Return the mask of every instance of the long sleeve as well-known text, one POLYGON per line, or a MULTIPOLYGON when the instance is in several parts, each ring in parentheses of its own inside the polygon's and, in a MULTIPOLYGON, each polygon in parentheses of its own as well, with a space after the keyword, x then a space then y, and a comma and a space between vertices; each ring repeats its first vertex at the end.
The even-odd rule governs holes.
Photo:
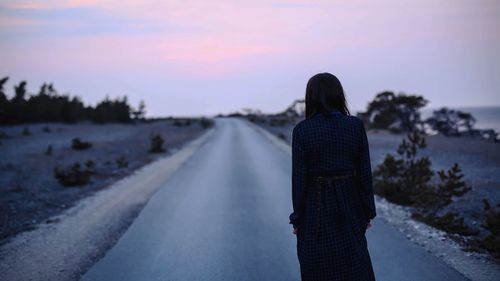
POLYGON ((367 220, 372 219, 376 216, 376 210, 375 206, 372 179, 371 163, 370 160, 369 145, 364 124, 360 119, 361 123, 361 141, 358 158, 355 167, 356 171, 356 175, 358 178, 358 185, 360 197, 362 201, 363 209, 367 220))
POLYGON ((296 128, 294 128, 292 136, 292 193, 293 213, 289 215, 290 222, 294 227, 298 227, 301 222, 303 218, 303 212, 305 203, 306 191, 305 185, 306 177, 306 171, 304 151, 302 139, 296 128))

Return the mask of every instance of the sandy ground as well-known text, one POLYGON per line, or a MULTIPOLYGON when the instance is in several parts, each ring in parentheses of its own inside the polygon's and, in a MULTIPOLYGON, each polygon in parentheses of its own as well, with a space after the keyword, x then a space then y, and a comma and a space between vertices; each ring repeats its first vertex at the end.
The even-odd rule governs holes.
POLYGON ((173 120, 164 120, 158 122, 135 124, 108 124, 102 125, 83 123, 71 125, 65 124, 35 124, 0 127, 1 142, 0 149, 0 244, 4 243, 11 237, 18 233, 32 229, 41 222, 50 222, 49 217, 56 215, 69 208, 81 199, 106 187, 140 167, 160 157, 173 153, 184 144, 200 135, 204 130, 197 122, 185 127, 176 127, 173 120), (78 187, 64 187, 55 179, 53 169, 58 166, 67 167, 78 161, 82 165, 89 160, 94 161, 96 174, 91 177, 90 184, 78 187), (154 154, 148 152, 151 133, 160 133, 165 140, 166 153, 154 154), (90 141, 93 145, 91 149, 78 151, 71 148, 71 140, 77 136, 84 141, 90 141), (123 156, 128 162, 128 167, 119 168, 115 160, 123 156), (48 145, 52 145, 52 156, 45 155, 48 145), (31 135, 23 135, 22 131, 27 128, 31 135))
POLYGON ((114 245, 150 198, 204 142, 213 131, 211 129, 200 137, 188 143, 180 150, 145 166, 137 170, 131 175, 94 194, 83 199, 57 216, 49 218, 59 223, 40 223, 35 230, 21 233, 12 238, 6 243, 0 247, 0 280, 78 280, 80 276, 84 272, 98 260, 114 245))
MULTIPOLYGON (((411 208, 394 204, 378 196, 375 196, 378 217, 389 223, 399 230, 409 240, 419 245, 429 252, 436 256, 471 280, 480 281, 488 281, 497 280, 500 273, 500 265, 487 254, 464 251, 463 247, 443 231, 434 228, 411 218, 411 208)), ((371 150, 372 162, 382 161, 387 149, 395 149, 399 143, 402 136, 383 132, 368 132, 371 150)), ((451 142, 461 142, 458 147, 462 149, 463 155, 480 153, 483 157, 484 164, 499 166, 499 161, 494 159, 499 154, 486 156, 485 153, 493 153, 494 143, 488 143, 484 149, 484 140, 464 140, 451 138, 451 142)), ((291 126, 283 127, 258 126, 254 124, 255 128, 282 149, 291 154, 291 126)), ((441 137, 435 137, 429 141, 429 147, 442 150, 446 145, 447 138, 441 137)), ((432 155, 443 162, 443 155, 432 155)), ((459 205, 468 202, 455 202, 454 204, 459 205)), ((499 192, 493 189, 484 192, 499 192)))

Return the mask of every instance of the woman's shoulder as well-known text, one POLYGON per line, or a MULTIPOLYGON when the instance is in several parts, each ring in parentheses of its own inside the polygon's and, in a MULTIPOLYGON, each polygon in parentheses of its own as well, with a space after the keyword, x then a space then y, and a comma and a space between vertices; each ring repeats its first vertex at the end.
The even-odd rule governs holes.
MULTIPOLYGON (((312 128, 320 126, 323 123, 328 120, 324 118, 312 117, 311 118, 307 118, 300 121, 294 126, 293 130, 297 132, 304 131, 302 130, 307 130, 307 128, 312 128)), ((363 124, 363 123, 362 119, 354 115, 341 115, 343 116, 339 116, 347 123, 351 123, 354 125, 359 126, 363 124)))

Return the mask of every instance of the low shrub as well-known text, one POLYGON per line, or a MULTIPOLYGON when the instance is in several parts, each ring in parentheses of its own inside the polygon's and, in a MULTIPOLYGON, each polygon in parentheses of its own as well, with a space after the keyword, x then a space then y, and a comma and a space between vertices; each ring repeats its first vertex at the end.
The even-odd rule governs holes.
POLYGON ((73 138, 72 141, 72 145, 71 147, 75 150, 84 150, 88 149, 92 147, 92 143, 90 142, 83 141, 79 138, 73 138))
POLYGON ((192 120, 190 119, 176 119, 174 122, 174 126, 181 127, 187 127, 191 125, 192 124, 192 120))
POLYGON ((289 125, 289 121, 288 119, 283 117, 284 118, 274 118, 270 119, 270 123, 269 121, 270 126, 277 127, 282 127, 287 125, 288 123, 289 125))
POLYGON ((125 156, 124 157, 123 155, 118 158, 117 158, 115 162, 116 162, 118 168, 124 168, 128 167, 129 163, 125 156))
POLYGON ((214 125, 214 121, 212 119, 202 118, 201 118, 199 122, 203 129, 207 129, 213 127, 214 125))
POLYGON ((397 151, 398 156, 387 154, 383 162, 374 170, 374 191, 380 195, 395 203, 410 206, 428 208, 435 212, 451 203, 453 197, 460 197, 472 189, 463 181, 464 174, 457 162, 448 171, 442 170, 437 172, 438 178, 437 184, 431 181, 435 173, 431 167, 431 160, 427 157, 416 158, 419 150, 426 147, 425 138, 417 132, 408 133, 407 139, 403 139, 397 151))
POLYGON ((93 170, 95 167, 95 163, 94 161, 89 159, 90 160, 86 160, 85 165, 86 168, 90 170, 93 170))
POLYGON ((500 260, 500 204, 497 204, 494 209, 487 199, 483 199, 484 207, 484 216, 485 214, 483 225, 482 225, 488 232, 487 236, 481 239, 477 240, 478 244, 492 254, 496 258, 500 260))
POLYGON ((159 134, 151 134, 150 139, 150 147, 149 152, 152 153, 160 153, 165 152, 164 144, 164 140, 162 136, 159 134))
POLYGON ((24 127, 26 128, 23 128, 22 135, 25 136, 30 136, 31 134, 31 132, 28 127, 24 127))
POLYGON ((417 197, 426 196, 431 188, 430 181, 434 173, 431 168, 431 162, 428 157, 417 158, 417 154, 418 150, 426 147, 425 138, 417 132, 412 132, 407 135, 407 139, 403 139, 397 150, 398 156, 387 154, 384 160, 375 170, 373 174, 374 192, 386 198, 390 201, 398 204, 414 206, 423 201, 417 197))
POLYGON ((442 230, 448 233, 458 234, 466 236, 470 236, 479 234, 479 230, 471 228, 464 223, 464 218, 457 213, 453 212, 449 212, 441 216, 438 216, 434 213, 425 214, 420 212, 412 213, 412 218, 416 219, 434 227, 442 230))
POLYGON ((59 182, 61 184, 68 187, 75 186, 80 186, 88 184, 93 173, 90 169, 83 169, 79 163, 75 163, 67 168, 62 168, 58 167, 54 168, 54 176, 59 182))
POLYGON ((50 156, 52 155, 53 149, 52 145, 48 145, 48 146, 45 152, 45 155, 50 156))

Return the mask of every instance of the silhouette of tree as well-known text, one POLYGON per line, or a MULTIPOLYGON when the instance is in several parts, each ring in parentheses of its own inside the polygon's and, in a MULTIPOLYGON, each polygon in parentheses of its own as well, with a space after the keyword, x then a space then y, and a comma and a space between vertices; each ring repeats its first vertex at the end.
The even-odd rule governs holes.
POLYGON ((397 95, 390 91, 386 91, 376 95, 376 97, 368 105, 367 111, 357 115, 363 119, 368 126, 372 128, 383 129, 388 129, 397 132, 410 132, 415 130, 421 123, 419 110, 429 102, 421 96, 409 95, 402 93, 397 95))
POLYGON ((447 136, 459 136, 463 133, 469 133, 473 128, 476 120, 471 113, 446 108, 446 106, 434 111, 433 110, 433 115, 424 121, 431 126, 435 130, 447 136))
POLYGON ((8 79, 8 76, 0 80, 0 124, 16 124, 30 122, 59 122, 72 123, 80 121, 88 120, 100 123, 113 122, 117 122, 126 123, 132 121, 131 116, 139 118, 144 118, 145 112, 145 105, 142 100, 137 111, 132 112, 126 96, 111 101, 108 96, 94 107, 90 106, 86 107, 78 96, 60 95, 52 84, 45 83, 41 85, 37 94, 28 96, 26 88, 27 84, 24 80, 14 87, 14 95, 10 100, 4 92, 4 86, 8 79))
POLYGON ((133 118, 136 120, 143 120, 141 119, 145 118, 146 111, 145 110, 146 107, 144 102, 142 99, 139 104, 139 106, 137 110, 132 111, 133 118))
POLYGON ((10 77, 5 77, 1 79, 0 80, 0 119, 6 118, 5 117, 5 115, 7 111, 7 107, 9 104, 8 99, 5 92, 4 91, 4 87, 9 78, 10 77))

